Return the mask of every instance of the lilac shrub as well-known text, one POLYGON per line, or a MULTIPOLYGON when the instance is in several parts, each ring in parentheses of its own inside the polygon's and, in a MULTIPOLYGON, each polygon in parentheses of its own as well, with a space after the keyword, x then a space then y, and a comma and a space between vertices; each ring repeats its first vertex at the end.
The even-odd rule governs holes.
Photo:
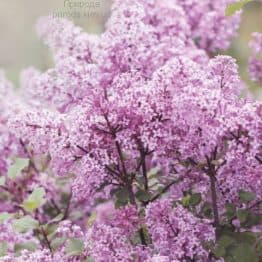
MULTIPOLYGON (((241 95, 245 86, 240 78, 235 58, 214 53, 228 48, 232 39, 236 34, 240 19, 240 11, 230 17, 224 17, 225 9, 230 0, 217 1, 151 0, 114 0, 111 15, 101 35, 89 35, 69 21, 48 17, 41 18, 36 25, 39 35, 49 47, 54 57, 54 66, 43 73, 31 67, 21 73, 20 88, 16 93, 10 84, 1 76, 0 148, 1 154, 0 199, 0 227, 3 231, 0 235, 0 261, 34 261, 55 262, 62 261, 129 262, 244 261, 257 262, 262 259, 261 240, 262 104, 254 99, 245 99, 241 95)), ((259 80, 260 66, 251 59, 250 69, 252 80, 259 80)), ((256 34, 252 46, 256 55, 260 50, 260 34, 256 34)))

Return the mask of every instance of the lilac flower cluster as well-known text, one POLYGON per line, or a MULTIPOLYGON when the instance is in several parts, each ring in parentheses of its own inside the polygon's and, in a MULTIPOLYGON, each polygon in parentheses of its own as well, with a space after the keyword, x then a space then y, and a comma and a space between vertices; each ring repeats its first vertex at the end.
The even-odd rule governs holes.
POLYGON ((262 62, 260 58, 259 60, 259 56, 261 56, 262 50, 262 34, 257 32, 252 34, 253 38, 250 42, 250 47, 252 50, 252 55, 249 60, 249 73, 252 80, 259 83, 262 83, 262 76, 261 72, 262 66, 262 62))
POLYGON ((162 201, 151 203, 148 207, 146 215, 146 219, 152 238, 154 244, 158 249, 159 254, 172 261, 183 261, 187 259, 194 259, 198 261, 207 261, 208 253, 201 245, 201 241, 213 240, 214 236, 214 229, 208 222, 203 220, 201 221, 195 217, 186 210, 182 206, 178 206, 173 209, 170 200, 162 200, 162 201))
MULTIPOLYGON (((0 261, 34 261, 55 262, 62 261, 129 262, 238 261, 231 259, 240 257, 242 250, 246 250, 247 261, 259 261, 261 256, 258 232, 261 228, 262 144, 262 103, 252 99, 240 98, 244 85, 240 79, 236 62, 232 57, 220 55, 214 57, 213 53, 221 49, 227 49, 239 25, 240 12, 231 17, 224 17, 225 6, 232 0, 211 1, 179 0, 115 0, 104 31, 100 36, 89 35, 69 21, 47 17, 39 20, 37 30, 54 55, 54 67, 43 73, 31 67, 21 73, 21 86, 17 94, 1 74, 0 81, 0 201, 0 228, 3 227, 0 243, 10 242, 10 247, 0 249, 0 261), (20 244, 26 237, 35 243, 34 247, 20 244), (22 168, 16 162, 17 157, 24 159, 22 168)), ((260 37, 257 33, 252 45, 256 53, 260 52, 260 37)), ((260 67, 251 67, 254 81, 260 73, 260 67)))

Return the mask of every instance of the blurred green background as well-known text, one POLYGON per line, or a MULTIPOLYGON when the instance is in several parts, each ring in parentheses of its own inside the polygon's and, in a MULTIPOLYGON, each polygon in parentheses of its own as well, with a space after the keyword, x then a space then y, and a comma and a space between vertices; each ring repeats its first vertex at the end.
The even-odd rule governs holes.
MULTIPOLYGON (((82 26, 87 31, 93 33, 99 33, 103 31, 103 26, 109 14, 110 4, 111 0, 89 0, 90 6, 79 8, 70 8, 69 4, 75 0, 66 1, 62 0, 0 0, 0 8, 1 12, 0 21, 0 30, 1 34, 0 49, 0 68, 6 69, 7 77, 17 84, 19 80, 19 73, 21 69, 32 65, 41 70, 48 68, 52 61, 50 54, 45 46, 37 37, 34 26, 38 17, 49 14, 59 16, 70 17, 78 25, 82 26), (98 3, 92 7, 92 3, 98 3)), ((246 5, 244 9, 239 35, 233 42, 230 50, 226 52, 236 58, 239 64, 242 78, 247 82, 258 99, 262 99, 262 88, 251 83, 247 74, 247 61, 251 51, 248 47, 251 33, 255 31, 262 32, 262 1, 254 1, 246 5)))

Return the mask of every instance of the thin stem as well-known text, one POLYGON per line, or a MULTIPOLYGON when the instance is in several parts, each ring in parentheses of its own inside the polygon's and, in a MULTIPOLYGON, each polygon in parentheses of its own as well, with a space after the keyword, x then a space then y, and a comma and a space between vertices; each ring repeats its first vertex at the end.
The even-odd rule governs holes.
POLYGON ((126 178, 127 178, 127 171, 125 165, 124 157, 122 152, 121 147, 118 141, 115 141, 115 143, 119 157, 122 168, 123 173, 126 178))
MULTIPOLYGON (((121 147, 118 141, 115 142, 117 149, 118 153, 122 167, 126 184, 126 186, 128 191, 130 203, 135 206, 137 206, 136 202, 135 197, 132 186, 132 181, 129 180, 129 179, 125 165, 123 154, 121 148, 121 147)), ((141 242, 143 245, 147 245, 143 228, 140 228, 139 233, 141 241, 141 242)))
POLYGON ((148 148, 145 148, 142 142, 139 138, 135 138, 135 140, 137 144, 138 150, 140 154, 140 161, 139 165, 138 165, 136 170, 139 171, 140 167, 142 167, 142 173, 144 180, 144 190, 147 191, 148 191, 149 188, 148 183, 147 171, 146 158, 152 152, 149 152, 148 148))
POLYGON ((107 165, 104 167, 111 173, 115 175, 119 178, 120 174, 109 166, 107 165))
MULTIPOLYGON (((135 197, 132 186, 132 181, 130 181, 128 175, 125 165, 123 154, 121 148, 121 147, 118 141, 115 142, 117 149, 118 153, 122 167, 124 176, 124 181, 125 179, 127 189, 128 191, 130 203, 135 206, 137 206, 136 202, 135 197)), ((143 245, 147 245, 143 228, 140 228, 139 233, 141 241, 141 242, 143 245)))
MULTIPOLYGON (((107 125, 108 128, 112 136, 115 141, 115 144, 120 161, 122 170, 119 170, 120 174, 122 173, 122 179, 124 182, 128 191, 130 203, 135 206, 137 207, 137 203, 136 202, 135 197, 132 186, 133 178, 129 179, 129 177, 125 164, 124 156, 122 151, 120 143, 116 140, 116 134, 117 130, 112 127, 108 118, 107 115, 104 115, 107 125)), ((147 245, 145 238, 144 232, 142 228, 139 231, 141 242, 143 245, 147 245)))
POLYGON ((260 200, 254 203, 254 204, 249 207, 249 209, 251 209, 260 205, 261 203, 262 205, 262 200, 260 200))
POLYGON ((66 220, 68 218, 70 206, 72 197, 72 192, 71 190, 69 196, 68 200, 64 213, 62 220, 66 220))
POLYGON ((262 159, 261 159, 257 156, 255 157, 257 161, 261 164, 262 164, 262 159))
POLYGON ((89 152, 84 148, 78 145, 77 144, 77 148, 78 148, 82 151, 87 154, 89 154, 89 152))
POLYGON ((132 187, 132 185, 128 180, 127 184, 127 188, 129 196, 130 202, 131 204, 137 206, 134 193, 132 187))
POLYGON ((29 159, 29 168, 31 168, 37 173, 39 173, 40 172, 36 166, 33 160, 33 157, 30 151, 26 146, 22 139, 19 140, 22 147, 23 147, 26 154, 29 159))
POLYGON ((8 188, 4 186, 0 186, 0 190, 1 189, 9 193, 9 189, 8 188))
POLYGON ((177 236, 179 232, 179 230, 175 230, 173 226, 168 219, 167 225, 168 224, 174 236, 174 237, 178 237, 177 236))
POLYGON ((215 176, 213 175, 208 176, 210 177, 211 196, 212 198, 212 206, 214 217, 214 225, 216 229, 216 238, 218 238, 219 228, 220 224, 219 220, 219 216, 217 202, 216 186, 215 183, 215 176))
POLYGON ((106 169, 112 177, 114 179, 121 185, 123 184, 122 178, 121 175, 110 167, 109 166, 105 166, 106 169))
POLYGON ((171 182, 162 189, 161 192, 160 192, 149 200, 146 204, 149 204, 147 203, 152 202, 156 200, 160 197, 163 196, 161 195, 168 191, 169 188, 173 185, 181 181, 183 179, 181 178, 177 180, 171 182))
POLYGON ((147 245, 144 232, 143 228, 141 227, 139 231, 139 234, 142 245, 147 245))
POLYGON ((46 233, 44 229, 43 228, 42 226, 41 228, 41 232, 43 236, 45 242, 51 254, 53 253, 50 241, 49 241, 46 233))
POLYGON ((148 181, 147 172, 146 161, 145 156, 143 156, 142 169, 142 171, 144 179, 144 188, 147 192, 149 188, 148 185, 148 181))
POLYGON ((53 199, 51 199, 51 203, 56 210, 59 215, 61 212, 61 210, 53 199))
POLYGON ((121 163, 122 169, 123 174, 125 183, 126 183, 126 187, 128 191, 129 195, 130 203, 136 206, 136 203, 134 193, 132 187, 132 181, 130 181, 128 175, 125 164, 124 157, 122 152, 121 147, 118 141, 115 141, 115 143, 119 157, 121 163))
POLYGON ((210 179, 210 186, 212 202, 212 206, 214 218, 214 225, 216 229, 216 240, 219 236, 219 227, 220 229, 219 215, 217 202, 216 183, 216 175, 215 166, 213 165, 208 157, 206 157, 207 161, 208 167, 207 173, 210 179))

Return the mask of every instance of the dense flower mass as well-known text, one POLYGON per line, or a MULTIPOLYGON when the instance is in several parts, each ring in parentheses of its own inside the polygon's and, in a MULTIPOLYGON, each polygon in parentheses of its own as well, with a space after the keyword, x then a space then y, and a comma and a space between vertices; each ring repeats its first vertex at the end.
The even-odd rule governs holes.
POLYGON ((208 253, 201 245, 201 241, 214 240, 214 230, 212 226, 204 221, 201 221, 195 217, 185 209, 180 206, 175 207, 173 211, 170 201, 166 200, 161 201, 149 204, 147 211, 146 218, 148 222, 149 231, 151 234, 154 245, 158 248, 160 254, 165 256, 173 261, 182 261, 188 259, 194 259, 198 261, 207 261, 208 253))
POLYGON ((249 73, 251 77, 252 80, 259 83, 262 83, 262 75, 261 71, 262 67, 261 55, 262 51, 262 33, 256 33, 258 32, 252 34, 253 38, 250 42, 250 47, 252 50, 252 56, 250 57, 249 64, 249 73), (260 59, 259 57, 260 55, 260 59))
MULTIPOLYGON (((77 261, 112 262, 129 262, 246 261, 257 262, 261 260, 262 114, 262 102, 241 97, 242 89, 246 87, 241 81, 235 59, 224 55, 213 56, 218 50, 227 49, 238 28, 240 12, 228 18, 224 16, 225 8, 232 0, 211 1, 179 0, 114 0, 111 15, 101 35, 89 35, 69 21, 49 17, 41 18, 37 24, 37 32, 54 54, 54 67, 43 72, 30 67, 21 73, 20 91, 15 92, 4 76, 0 75, 0 230, 0 261, 72 262, 77 261)), ((261 82, 261 66, 256 58, 251 58, 249 71, 253 80, 261 82)), ((251 45, 256 56, 261 50, 261 35, 257 33, 251 45)))

